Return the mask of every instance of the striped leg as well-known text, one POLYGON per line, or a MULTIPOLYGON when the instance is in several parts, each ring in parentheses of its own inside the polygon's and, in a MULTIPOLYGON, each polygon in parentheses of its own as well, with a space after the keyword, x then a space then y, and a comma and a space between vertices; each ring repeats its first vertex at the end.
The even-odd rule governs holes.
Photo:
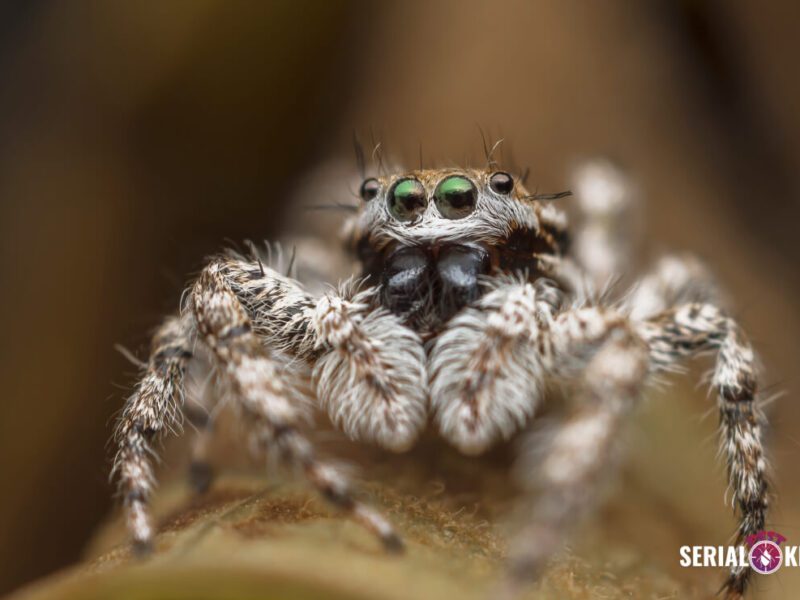
POLYGON ((631 218, 634 196, 634 190, 624 173, 611 162, 604 160, 594 160, 581 165, 574 174, 573 183, 578 209, 578 221, 574 227, 572 253, 596 292, 601 292, 618 277, 629 271, 631 258, 636 255, 633 251, 631 218))
MULTIPOLYGON (((726 459, 729 482, 733 495, 732 501, 739 518, 736 543, 744 546, 747 536, 764 529, 768 503, 767 461, 764 455, 762 436, 765 419, 759 408, 756 397, 757 384, 754 353, 736 323, 712 304, 692 303, 673 308, 637 325, 640 333, 651 348, 651 362, 653 370, 667 370, 686 359, 702 353, 716 352, 716 364, 712 379, 720 414, 722 452, 726 459)), ((751 569, 734 567, 725 584, 726 597, 739 598, 744 594, 751 569)))
MULTIPOLYGON (((401 541, 391 526, 380 514, 355 500, 350 483, 339 470, 318 460, 310 443, 300 432, 300 427, 307 421, 309 405, 291 382, 291 368, 266 348, 254 331, 251 318, 226 277, 230 272, 229 266, 222 262, 212 264, 204 270, 191 292, 190 305, 194 315, 198 332, 210 350, 219 366, 221 377, 233 399, 258 430, 259 439, 304 473, 308 482, 328 500, 378 536, 388 549, 400 549, 401 541)), ((274 307, 276 298, 269 300, 274 307)), ((302 307, 296 312, 302 313, 302 307)))
POLYGON ((625 320, 615 314, 594 308, 570 310, 556 317, 548 337, 551 351, 546 364, 549 373, 557 379, 577 382, 576 412, 553 432, 546 445, 527 444, 519 465, 535 498, 530 520, 523 527, 511 548, 511 571, 506 592, 514 592, 523 582, 537 577, 554 550, 559 548, 566 535, 597 502, 600 489, 611 469, 613 454, 621 427, 631 410, 637 405, 647 372, 647 349, 625 320))
POLYGON ((118 478, 118 489, 127 513, 128 527, 132 534, 135 551, 146 552, 152 547, 153 528, 148 509, 148 501, 155 483, 152 464, 153 452, 151 445, 156 437, 166 431, 174 431, 182 425, 179 416, 183 398, 183 377, 187 361, 191 358, 190 334, 191 328, 186 321, 174 317, 167 320, 156 333, 152 341, 150 357, 143 376, 133 393, 127 400, 117 424, 114 437, 117 447, 112 474, 118 478))
POLYGON ((637 284, 626 298, 624 302, 631 319, 637 321, 648 319, 671 307, 691 302, 718 303, 721 295, 717 285, 708 269, 701 261, 692 255, 663 255, 653 267, 637 284))
POLYGON ((208 449, 214 435, 214 422, 213 415, 209 414, 203 407, 187 402, 184 408, 184 413, 187 420, 196 429, 191 447, 191 460, 188 473, 189 483, 196 493, 201 494, 205 493, 210 487, 214 477, 214 472, 209 460, 208 449))

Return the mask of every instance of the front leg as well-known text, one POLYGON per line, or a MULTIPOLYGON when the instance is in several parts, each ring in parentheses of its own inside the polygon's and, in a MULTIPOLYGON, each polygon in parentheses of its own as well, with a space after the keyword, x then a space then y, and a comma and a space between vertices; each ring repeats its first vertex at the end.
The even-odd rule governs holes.
POLYGON ((465 454, 479 454, 501 439, 507 439, 526 424, 538 405, 544 383, 543 357, 549 352, 547 333, 551 325, 553 314, 561 300, 560 292, 543 280, 531 283, 510 279, 499 279, 494 282, 495 288, 453 318, 436 340, 430 354, 431 394, 435 422, 442 436, 465 454))
POLYGON ((425 425, 427 417, 427 380, 422 342, 417 334, 402 324, 398 317, 381 308, 373 307, 376 290, 370 287, 360 292, 346 283, 339 292, 326 294, 319 301, 313 314, 313 325, 318 347, 326 350, 316 363, 313 372, 313 379, 318 398, 334 424, 353 440, 372 442, 392 451, 400 452, 410 448, 425 425))
POLYGON ((594 505, 611 466, 616 441, 625 418, 637 402, 648 371, 648 349, 623 318, 613 312, 595 308, 583 308, 565 312, 556 317, 547 335, 549 352, 543 356, 548 376, 567 383, 576 382, 576 411, 567 421, 552 433, 546 446, 530 442, 520 458, 520 471, 527 475, 526 484, 535 497, 529 519, 518 535, 511 548, 511 569, 506 592, 514 592, 523 582, 537 577, 547 561, 575 525, 594 505))
POLYGON ((257 264, 234 257, 222 262, 220 266, 233 291, 252 316, 254 330, 273 347, 294 358, 313 365, 312 377, 317 398, 333 423, 352 440, 371 442, 393 451, 404 451, 412 445, 425 425, 427 417, 427 381, 422 343, 418 335, 403 324, 399 318, 376 305, 377 288, 361 288, 351 281, 315 300, 303 291, 293 281, 257 264))
POLYGON ((577 412, 553 435, 544 453, 526 453, 520 459, 522 470, 535 474, 528 482, 537 496, 532 516, 513 545, 507 592, 514 592, 525 581, 536 577, 573 522, 593 506, 622 421, 635 404, 647 373, 648 355, 644 342, 632 331, 624 318, 612 312, 589 308, 558 313, 562 299, 558 290, 541 280, 531 284, 512 280, 499 283, 478 302, 455 317, 434 344, 430 358, 432 400, 437 424, 442 435, 465 453, 476 454, 521 429, 532 416, 547 379, 578 383, 577 412))
POLYGON ((287 306, 287 298, 297 294, 297 286, 276 288, 282 278, 276 274, 271 282, 272 272, 258 264, 245 267, 240 261, 223 259, 208 266, 202 273, 189 295, 189 306, 194 316, 198 333, 209 349, 219 368, 222 381, 241 410, 257 429, 260 442, 278 451, 281 456, 305 475, 308 482, 326 499, 377 535, 388 549, 396 550, 402 547, 401 540, 389 523, 377 512, 356 500, 350 483, 341 471, 317 458, 312 445, 299 430, 308 420, 310 406, 292 380, 292 365, 262 343, 257 334, 254 322, 245 306, 258 309, 259 325, 266 338, 283 342, 295 350, 296 355, 311 351, 310 307, 304 302, 299 305, 287 306), (271 310, 281 310, 272 323, 265 323, 265 315, 271 310), (249 273, 244 280, 236 278, 243 273, 249 273), (233 290, 242 292, 242 300, 233 290))

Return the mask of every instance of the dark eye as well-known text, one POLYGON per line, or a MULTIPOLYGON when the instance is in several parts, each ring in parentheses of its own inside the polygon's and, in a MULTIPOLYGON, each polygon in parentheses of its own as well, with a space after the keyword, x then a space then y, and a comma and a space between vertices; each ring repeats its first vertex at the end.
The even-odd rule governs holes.
POLYGON ((425 209, 427 205, 427 200, 425 190, 421 183, 414 179, 402 179, 394 184, 387 198, 388 209, 392 216, 401 221, 411 221, 421 214, 425 209))
POLYGON ((505 172, 496 172, 490 177, 489 184, 491 189, 496 193, 506 195, 512 191, 514 187, 514 181, 511 175, 505 172))
POLYGON ((451 176, 440 182, 435 191, 434 198, 438 209, 442 216, 448 219, 461 219, 472 213, 477 203, 477 191, 474 185, 468 178, 461 176, 451 176))
POLYGON ((375 198, 378 194, 380 189, 380 185, 377 179, 369 178, 364 181, 361 186, 359 192, 360 197, 365 201, 369 201, 375 198))

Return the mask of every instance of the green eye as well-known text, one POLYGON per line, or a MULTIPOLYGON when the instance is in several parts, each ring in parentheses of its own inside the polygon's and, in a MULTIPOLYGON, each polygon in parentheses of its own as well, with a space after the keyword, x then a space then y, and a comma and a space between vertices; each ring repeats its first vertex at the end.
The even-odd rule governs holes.
POLYGON ((411 221, 421 214, 425 209, 427 205, 427 199, 425 190, 421 183, 414 179, 404 179, 395 183, 387 197, 387 203, 390 214, 400 221, 411 221))
POLYGON ((436 205, 442 216, 448 219, 462 219, 473 212, 477 202, 477 190, 473 183, 467 178, 462 176, 450 176, 439 183, 434 194, 436 205))

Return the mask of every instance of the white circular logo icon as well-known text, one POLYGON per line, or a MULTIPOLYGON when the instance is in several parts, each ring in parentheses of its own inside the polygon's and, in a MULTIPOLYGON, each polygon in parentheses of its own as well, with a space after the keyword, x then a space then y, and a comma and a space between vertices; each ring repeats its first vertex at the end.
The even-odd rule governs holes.
POLYGON ((749 562, 752 568, 757 572, 761 574, 769 574, 773 573, 779 569, 782 563, 782 552, 779 546, 775 542, 768 540, 762 540, 755 543, 751 549, 749 555, 749 562))

